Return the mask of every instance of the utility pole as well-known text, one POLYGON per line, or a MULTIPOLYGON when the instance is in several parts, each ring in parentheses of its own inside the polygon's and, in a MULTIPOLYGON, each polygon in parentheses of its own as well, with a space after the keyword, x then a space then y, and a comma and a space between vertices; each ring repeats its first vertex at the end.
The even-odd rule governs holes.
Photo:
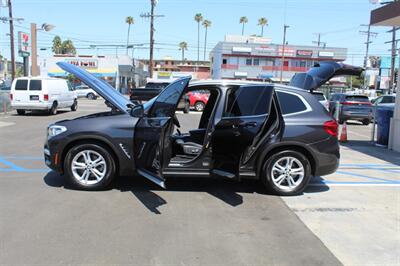
POLYGON ((325 49, 326 45, 326 42, 321 42, 321 35, 323 34, 319 33, 315 33, 313 34, 317 36, 317 41, 312 41, 312 43, 317 44, 317 47, 321 47, 322 44, 325 49))
MULTIPOLYGON (((370 42, 370 37, 376 37, 376 36, 378 33, 370 31, 370 24, 366 25, 364 24, 360 26, 367 26, 368 28, 368 30, 366 31, 360 31, 361 34, 363 34, 367 35, 367 41, 365 42, 366 46, 366 52, 364 60, 364 69, 367 70, 368 57, 369 51, 369 44, 373 42, 371 40, 370 42)), ((364 90, 367 86, 367 76, 365 71, 364 78, 364 86, 363 84, 364 90)))
POLYGON ((400 39, 396 40, 396 31, 400 29, 400 27, 393 27, 391 31, 390 29, 388 32, 392 32, 392 40, 387 42, 385 42, 385 44, 390 43, 392 44, 391 51, 391 66, 390 71, 389 90, 389 94, 391 94, 393 92, 394 88, 393 88, 395 81, 395 61, 396 57, 397 41, 399 41, 400 39))
POLYGON ((39 71, 37 63, 37 27, 35 23, 31 23, 31 76, 37 76, 39 75, 39 71))
POLYGON ((281 62, 282 60, 281 65, 280 78, 280 82, 282 85, 283 75, 284 65, 285 53, 286 37, 287 28, 289 28, 289 26, 288 25, 284 25, 284 31, 282 47, 282 57, 281 62))
POLYGON ((154 40, 154 30, 155 32, 154 25, 154 18, 157 17, 164 17, 164 15, 155 15, 154 13, 155 7, 157 3, 157 0, 150 0, 151 2, 151 9, 150 13, 145 13, 140 15, 140 17, 145 18, 150 18, 150 46, 149 65, 149 75, 151 79, 153 75, 153 60, 154 40))
POLYGON ((11 72, 12 70, 11 80, 14 80, 16 75, 15 53, 14 44, 14 29, 12 11, 12 4, 11 0, 8 0, 9 16, 10 34, 10 40, 11 58, 11 72))

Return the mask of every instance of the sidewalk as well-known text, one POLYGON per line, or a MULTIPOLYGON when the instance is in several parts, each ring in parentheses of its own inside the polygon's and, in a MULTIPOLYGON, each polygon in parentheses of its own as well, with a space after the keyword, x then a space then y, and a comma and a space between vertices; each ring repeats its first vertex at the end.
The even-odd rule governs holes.
POLYGON ((354 140, 341 146, 341 165, 335 174, 314 179, 314 183, 302 196, 282 198, 286 203, 298 216, 322 241, 344 265, 400 265, 400 153, 395 152, 372 145, 368 141, 354 140))

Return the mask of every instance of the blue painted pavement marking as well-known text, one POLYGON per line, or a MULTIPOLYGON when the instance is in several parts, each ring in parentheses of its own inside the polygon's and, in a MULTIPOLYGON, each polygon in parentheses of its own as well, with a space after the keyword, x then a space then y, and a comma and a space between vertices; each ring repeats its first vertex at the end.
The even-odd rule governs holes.
POLYGON ((15 164, 14 163, 4 159, 4 157, 0 157, 0 164, 2 164, 8 166, 7 168, 0 167, 0 172, 22 172, 26 173, 43 172, 49 172, 50 170, 46 168, 33 169, 27 168, 22 167, 15 164))

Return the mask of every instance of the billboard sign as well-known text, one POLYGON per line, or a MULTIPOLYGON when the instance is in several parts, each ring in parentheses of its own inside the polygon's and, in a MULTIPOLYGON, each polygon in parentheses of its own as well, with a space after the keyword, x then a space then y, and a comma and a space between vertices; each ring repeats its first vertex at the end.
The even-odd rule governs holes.
POLYGON ((313 53, 313 51, 311 50, 297 50, 296 53, 297 56, 302 57, 312 57, 313 53))
POLYGON ((81 67, 85 69, 97 69, 98 67, 98 60, 96 59, 84 59, 78 58, 80 59, 67 59, 65 60, 66 62, 76 66, 81 67))
POLYGON ((18 31, 18 47, 19 55, 23 57, 27 57, 30 55, 29 50, 29 40, 30 38, 28 34, 20 31, 19 33, 18 31))

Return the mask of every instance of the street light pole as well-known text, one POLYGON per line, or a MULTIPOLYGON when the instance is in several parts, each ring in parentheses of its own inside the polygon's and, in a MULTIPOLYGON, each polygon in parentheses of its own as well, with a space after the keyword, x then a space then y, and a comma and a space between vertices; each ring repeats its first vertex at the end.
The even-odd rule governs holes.
POLYGON ((10 40, 11 58, 11 71, 12 73, 11 80, 14 80, 16 75, 15 55, 14 42, 14 29, 12 13, 12 5, 11 0, 8 0, 9 15, 10 35, 10 40))
POLYGON ((36 23, 31 23, 31 76, 37 76, 40 74, 37 63, 37 28, 36 23))
POLYGON ((283 37, 282 52, 281 66, 280 77, 280 82, 282 85, 283 75, 284 65, 285 53, 286 37, 287 28, 289 28, 289 26, 288 25, 284 25, 284 33, 283 37))

